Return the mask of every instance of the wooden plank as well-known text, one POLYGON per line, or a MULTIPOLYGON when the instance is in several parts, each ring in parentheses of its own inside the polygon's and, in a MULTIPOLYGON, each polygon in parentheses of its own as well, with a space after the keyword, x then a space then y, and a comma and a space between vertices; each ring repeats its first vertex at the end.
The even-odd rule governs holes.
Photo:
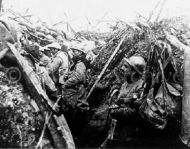
POLYGON ((66 142, 66 148, 70 149, 74 149, 75 147, 74 141, 69 128, 67 123, 63 115, 59 116, 54 115, 54 117, 56 121, 59 125, 58 130, 62 131, 63 136, 66 141, 65 144, 66 142))
POLYGON ((24 59, 13 45, 9 43, 7 43, 12 52, 16 58, 18 63, 20 66, 20 67, 25 75, 26 78, 27 76, 27 80, 29 80, 32 86, 36 91, 36 93, 40 95, 44 100, 45 98, 45 100, 50 107, 53 108, 53 104, 47 95, 42 88, 41 84, 36 74, 33 70, 24 59))
POLYGON ((182 108, 182 112, 181 129, 180 137, 182 141, 182 142, 190 147, 190 47, 184 51, 185 56, 184 65, 184 72, 183 93, 182 108))

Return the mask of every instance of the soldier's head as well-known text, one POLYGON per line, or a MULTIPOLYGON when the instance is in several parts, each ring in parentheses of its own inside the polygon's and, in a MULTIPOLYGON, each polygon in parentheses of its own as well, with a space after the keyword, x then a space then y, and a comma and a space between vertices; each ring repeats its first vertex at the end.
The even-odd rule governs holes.
POLYGON ((76 59, 77 58, 85 55, 84 51, 79 47, 75 46, 72 46, 69 51, 70 51, 71 55, 72 55, 72 59, 76 59))
POLYGON ((90 62, 87 58, 86 60, 86 53, 82 51, 84 50, 82 50, 74 48, 70 48, 68 53, 72 59, 73 63, 74 64, 75 64, 79 61, 83 62, 87 68, 90 68, 90 62))
POLYGON ((43 53, 47 56, 50 57, 52 56, 50 49, 47 47, 40 47, 40 49, 42 52, 43 53))
POLYGON ((48 45, 46 45, 46 48, 49 48, 51 53, 53 53, 53 55, 56 54, 60 49, 61 51, 61 47, 59 43, 55 42, 52 43, 48 45))
POLYGON ((61 51, 66 52, 67 54, 68 50, 68 46, 67 46, 63 44, 61 47, 61 51))
POLYGON ((144 58, 140 56, 133 56, 129 58, 124 57, 120 63, 118 67, 119 71, 119 72, 124 79, 129 79, 130 77, 130 81, 134 81, 138 79, 142 76, 145 68, 145 63, 146 65, 144 58))
POLYGON ((97 56, 98 55, 96 55, 91 51, 87 53, 86 56, 86 60, 89 61, 90 64, 92 64, 95 60, 97 56))
POLYGON ((40 45, 39 44, 35 42, 36 43, 32 42, 28 45, 27 50, 28 54, 29 53, 35 58, 39 59, 41 56, 40 45))

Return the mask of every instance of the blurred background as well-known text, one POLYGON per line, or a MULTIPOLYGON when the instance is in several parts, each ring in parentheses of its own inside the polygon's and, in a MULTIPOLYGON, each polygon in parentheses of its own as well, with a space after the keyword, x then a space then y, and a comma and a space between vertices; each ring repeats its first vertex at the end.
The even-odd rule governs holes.
MULTIPOLYGON (((159 0, 2 0, 2 4, 4 9, 11 9, 22 14, 26 12, 36 16, 40 19, 46 22, 51 25, 55 25, 56 24, 60 26, 67 22, 76 30, 82 30, 80 29, 91 30, 106 31, 107 27, 111 24, 116 20, 122 20, 128 22, 135 20, 137 16, 148 18, 150 14, 154 9, 159 0)), ((190 1, 188 0, 166 0, 161 15, 160 13, 160 18, 167 18, 175 16, 190 16, 190 11, 189 7, 190 1)))

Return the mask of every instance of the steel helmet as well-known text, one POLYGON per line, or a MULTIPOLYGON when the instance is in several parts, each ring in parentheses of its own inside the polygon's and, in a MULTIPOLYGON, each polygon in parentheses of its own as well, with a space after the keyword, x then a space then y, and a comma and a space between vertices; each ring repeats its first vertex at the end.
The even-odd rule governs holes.
POLYGON ((76 44, 74 45, 73 45, 69 48, 72 50, 78 50, 80 52, 85 53, 81 46, 80 46, 76 44))
POLYGON ((91 63, 93 63, 95 60, 97 56, 98 55, 96 55, 91 51, 86 54, 86 59, 91 63))
POLYGON ((54 43, 49 44, 44 47, 48 48, 52 48, 59 49, 60 51, 61 47, 60 44, 56 42, 52 42, 54 43))
POLYGON ((139 56, 131 56, 133 57, 128 58, 130 59, 124 58, 125 62, 126 60, 128 64, 133 68, 140 74, 142 74, 145 68, 146 63, 143 57, 139 56))

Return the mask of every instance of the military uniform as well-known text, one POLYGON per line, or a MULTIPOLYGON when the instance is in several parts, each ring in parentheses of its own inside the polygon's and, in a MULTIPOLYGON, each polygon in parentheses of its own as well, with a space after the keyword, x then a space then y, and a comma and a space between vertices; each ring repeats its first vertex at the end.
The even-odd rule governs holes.
POLYGON ((120 64, 118 69, 117 67, 115 73, 120 83, 122 83, 120 88, 117 88, 118 92, 118 96, 114 99, 115 105, 112 106, 114 107, 111 111, 111 116, 113 119, 117 119, 116 135, 115 137, 121 141, 129 141, 129 140, 134 138, 134 137, 137 133, 137 131, 139 123, 139 118, 140 118, 138 110, 139 110, 139 105, 141 104, 139 99, 143 90, 143 85, 144 81, 141 79, 143 71, 145 64, 144 60, 140 57, 136 56, 138 57, 131 57, 129 60, 125 58, 120 64), (139 67, 141 68, 143 69, 139 69, 139 67), (138 66, 137 68, 135 67, 138 66))
POLYGON ((81 132, 85 125, 87 116, 85 115, 87 114, 86 111, 88 107, 88 105, 84 100, 86 96, 86 91, 85 87, 86 81, 86 67, 84 63, 80 61, 78 61, 74 68, 74 70, 67 75, 64 79, 64 83, 62 87, 62 91, 63 99, 62 99, 60 104, 61 106, 61 110, 63 111, 68 123, 72 133, 75 138, 79 138, 80 139, 81 132))
POLYGON ((55 56, 53 59, 53 62, 49 64, 47 69, 48 69, 49 72, 53 77, 54 82, 57 84, 60 83, 58 84, 62 84, 64 83, 63 80, 65 79, 63 79, 65 75, 69 72, 69 65, 70 67, 69 57, 67 53, 65 52, 59 51, 55 56))
POLYGON ((83 100, 84 99, 86 94, 85 90, 86 78, 86 67, 84 63, 80 61, 75 65, 75 66, 74 70, 67 75, 64 79, 64 83, 62 87, 63 91, 63 95, 64 99, 63 103, 65 107, 66 106, 71 108, 75 108, 76 105, 79 100, 83 100))
POLYGON ((45 66, 43 67, 48 67, 50 65, 51 61, 51 60, 48 56, 47 57, 44 53, 40 59, 40 65, 45 66))
POLYGON ((119 92, 119 94, 116 100, 116 102, 117 108, 113 109, 111 112, 112 119, 113 118, 118 120, 117 132, 118 134, 117 138, 118 137, 121 141, 125 141, 134 135, 138 126, 137 127, 138 123, 139 113, 138 115, 139 103, 138 98, 139 98, 143 88, 143 82, 141 79, 131 84, 129 84, 126 82, 123 84, 119 92))

